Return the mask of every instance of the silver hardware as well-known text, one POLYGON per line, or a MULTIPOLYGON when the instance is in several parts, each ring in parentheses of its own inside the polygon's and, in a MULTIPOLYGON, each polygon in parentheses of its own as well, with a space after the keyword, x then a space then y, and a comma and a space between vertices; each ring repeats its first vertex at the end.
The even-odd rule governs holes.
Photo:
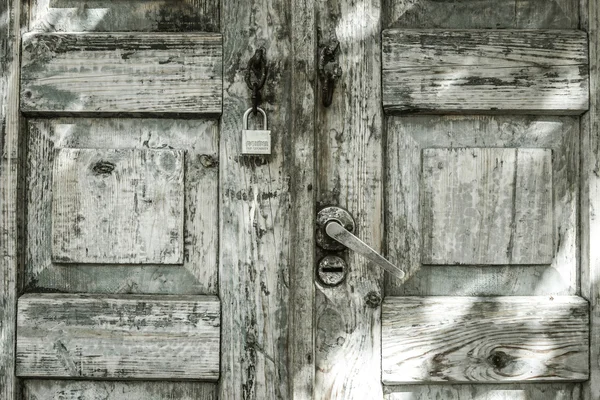
POLYGON ((347 248, 356 252, 384 269, 397 278, 403 279, 405 275, 404 271, 387 260, 373 249, 353 234, 354 226, 354 221, 348 212, 338 207, 327 207, 319 212, 317 219, 317 223, 320 228, 317 232, 317 242, 323 249, 323 242, 319 242, 319 237, 325 235, 347 248), (352 223, 348 223, 347 216, 351 217, 352 223))
POLYGON ((349 212, 339 207, 334 207, 330 206, 322 209, 317 216, 317 225, 319 228, 316 233, 316 239, 317 243, 322 249, 330 251, 337 251, 346 250, 345 246, 332 238, 325 232, 325 227, 328 222, 333 221, 339 221, 348 231, 353 232, 355 228, 355 222, 349 212))
POLYGON ((248 130, 248 119, 249 115, 253 110, 253 108, 249 108, 243 115, 242 146, 242 154, 247 155, 271 155, 271 131, 267 129, 267 116, 265 111, 261 108, 256 108, 263 116, 263 130, 248 130))
POLYGON ((317 271, 317 275, 321 283, 326 286, 336 286, 340 284, 345 280, 347 273, 347 266, 345 261, 341 257, 333 255, 327 255, 320 260, 317 271))

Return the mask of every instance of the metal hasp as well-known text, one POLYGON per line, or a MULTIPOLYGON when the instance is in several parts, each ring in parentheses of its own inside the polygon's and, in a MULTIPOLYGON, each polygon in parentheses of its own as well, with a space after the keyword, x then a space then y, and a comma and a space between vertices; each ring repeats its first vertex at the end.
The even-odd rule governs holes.
POLYGON ((340 245, 356 252, 371 261, 399 279, 403 279, 405 275, 404 271, 387 260, 368 245, 352 233, 354 229, 354 223, 353 218, 351 225, 348 221, 347 217, 352 218, 348 212, 338 207, 327 207, 320 211, 317 217, 317 223, 321 229, 317 230, 317 243, 323 248, 323 244, 328 242, 323 240, 323 236, 327 236, 328 239, 333 239, 340 245))
POLYGON ((248 87, 252 92, 251 98, 252 100, 252 109, 254 116, 258 111, 258 107, 262 101, 261 90, 265 84, 268 72, 268 67, 266 59, 266 50, 262 47, 255 51, 254 55, 249 59, 245 77, 245 81, 248 87))
POLYGON ((335 35, 332 35, 331 39, 327 42, 323 44, 319 52, 319 66, 318 64, 322 88, 322 103, 324 107, 328 107, 332 104, 333 94, 336 81, 342 76, 342 70, 338 62, 336 57, 340 44, 335 35))

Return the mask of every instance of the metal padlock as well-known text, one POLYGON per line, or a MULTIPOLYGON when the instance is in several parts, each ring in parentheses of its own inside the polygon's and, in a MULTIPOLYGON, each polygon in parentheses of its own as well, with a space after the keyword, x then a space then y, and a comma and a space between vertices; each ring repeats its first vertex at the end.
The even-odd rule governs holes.
POLYGON ((244 113, 243 119, 242 142, 242 154, 247 155, 271 155, 271 131, 267 129, 267 119, 266 112, 260 108, 256 108, 263 116, 263 130, 248 130, 248 119, 249 115, 252 111, 252 107, 244 113))

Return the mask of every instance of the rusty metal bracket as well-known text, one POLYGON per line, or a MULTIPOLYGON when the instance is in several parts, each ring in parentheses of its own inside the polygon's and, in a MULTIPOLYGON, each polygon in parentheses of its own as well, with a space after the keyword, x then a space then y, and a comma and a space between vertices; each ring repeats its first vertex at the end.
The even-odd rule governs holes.
POLYGON ((253 114, 256 115, 258 111, 258 107, 262 101, 261 90, 265 84, 268 73, 268 67, 266 59, 266 49, 262 47, 255 51, 255 52, 248 62, 245 78, 245 81, 248 87, 252 92, 252 106, 253 114))
POLYGON ((332 103, 333 95, 336 82, 342 75, 342 70, 337 60, 337 55, 340 45, 340 44, 334 34, 330 39, 330 40, 320 46, 319 53, 319 71, 321 83, 322 103, 324 107, 329 107, 332 103))

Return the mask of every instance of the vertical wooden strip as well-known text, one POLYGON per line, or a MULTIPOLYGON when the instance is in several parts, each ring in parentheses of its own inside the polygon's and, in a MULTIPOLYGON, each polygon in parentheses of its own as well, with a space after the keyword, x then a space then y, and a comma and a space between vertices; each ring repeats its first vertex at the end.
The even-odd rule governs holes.
POLYGON ((8 0, 0 2, 0 178, 0 250, 1 254, 0 267, 0 335, 0 397, 4 400, 15 400, 19 397, 17 382, 14 371, 15 355, 14 347, 16 314, 18 255, 18 188, 20 164, 19 150, 19 127, 20 123, 19 110, 19 52, 20 30, 20 0, 8 0))
POLYGON ((316 71, 315 4, 314 0, 292 0, 292 96, 291 115, 292 121, 291 138, 286 141, 286 151, 290 151, 290 191, 291 199, 290 220, 291 238, 289 319, 288 341, 290 392, 289 400, 311 400, 313 396, 315 371, 314 364, 314 299, 315 291, 313 270, 315 263, 315 243, 314 234, 315 192, 313 188, 315 176, 315 107, 316 71))
POLYGON ((600 20, 600 0, 595 0, 583 1, 582 10, 588 10, 587 18, 582 19, 582 29, 588 29, 589 45, 590 87, 590 104, 589 111, 582 118, 582 156, 583 160, 581 192, 581 293, 590 303, 590 373, 589 380, 583 384, 584 399, 591 400, 600 398, 600 249, 597 244, 600 240, 600 222, 597 217, 600 207, 600 95, 598 82, 600 78, 600 20))
MULTIPOLYGON (((381 4, 379 0, 330 0, 317 3, 322 45, 334 31, 340 43, 339 62, 343 72, 335 88, 332 105, 328 108, 322 108, 320 97, 317 118, 318 196, 319 206, 334 205, 346 208, 355 218, 357 235, 379 251, 382 246, 383 229, 382 206, 382 138, 380 26, 381 4)), ((334 289, 318 286, 316 300, 316 399, 347 400, 381 399, 383 395, 381 384, 381 327, 382 269, 350 251, 346 256, 349 267, 349 273, 345 282, 334 289)))
MULTIPOLYGON (((291 3, 272 0, 250 1, 224 0, 222 4, 223 50, 224 55, 223 110, 221 121, 220 168, 220 209, 219 290, 222 301, 222 333, 220 394, 218 398, 253 400, 288 398, 288 323, 289 313, 288 298, 290 258, 290 180, 287 169, 288 155, 284 153, 284 144, 294 140, 290 127, 292 113, 289 106, 291 78, 289 8, 291 3), (272 136, 272 156, 240 156, 241 146, 242 115, 251 105, 251 94, 244 80, 245 69, 255 50, 264 47, 269 68, 267 81, 262 92, 264 100, 261 105, 266 111, 272 136)), ((251 117, 250 128, 254 128, 255 119, 251 117)))

